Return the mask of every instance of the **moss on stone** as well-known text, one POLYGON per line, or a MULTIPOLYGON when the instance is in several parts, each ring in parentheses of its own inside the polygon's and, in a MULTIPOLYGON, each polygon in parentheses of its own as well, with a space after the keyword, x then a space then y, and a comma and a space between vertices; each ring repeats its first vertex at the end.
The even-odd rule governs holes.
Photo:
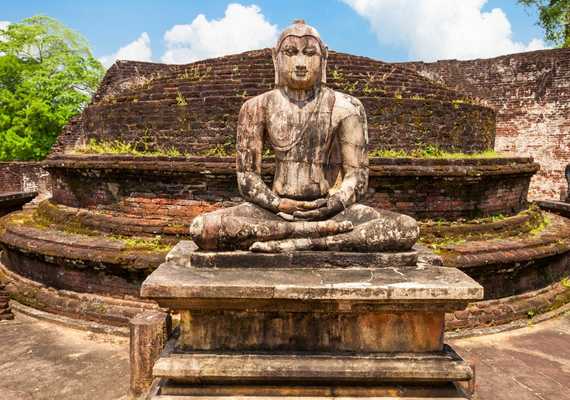
POLYGON ((119 155, 144 156, 152 156, 159 157, 163 156, 170 157, 179 157, 183 155, 179 150, 173 147, 163 148, 158 147, 151 150, 146 142, 142 147, 138 142, 131 143, 120 140, 106 141, 100 141, 93 138, 86 144, 76 148, 70 153, 75 154, 114 154, 119 155))
POLYGON ((503 154, 492 150, 487 150, 475 153, 451 152, 440 149, 437 145, 425 145, 411 151, 387 149, 376 149, 369 152, 369 157, 390 158, 410 158, 433 159, 474 159, 497 158, 503 156, 503 154))
POLYGON ((172 249, 173 245, 169 243, 165 243, 160 235, 157 235, 153 237, 140 237, 117 235, 112 235, 107 238, 118 241, 124 244, 127 250, 144 250, 162 252, 166 252, 172 249))
POLYGON ((462 220, 458 220, 451 222, 442 220, 434 221, 425 221, 420 223, 420 237, 419 242, 434 250, 436 253, 440 254, 446 251, 444 248, 465 243, 471 241, 491 240, 512 238, 525 235, 528 236, 535 236, 542 232, 550 223, 550 219, 545 215, 535 206, 531 206, 526 210, 512 217, 508 217, 501 214, 497 214, 488 217, 475 219, 467 221, 462 220), (445 231, 451 227, 457 227, 473 225, 492 224, 518 218, 525 215, 531 216, 525 223, 511 228, 483 231, 472 231, 466 230, 462 232, 450 233, 445 231), (428 225, 432 228, 427 229, 428 225), (441 228, 441 232, 437 231, 441 228))

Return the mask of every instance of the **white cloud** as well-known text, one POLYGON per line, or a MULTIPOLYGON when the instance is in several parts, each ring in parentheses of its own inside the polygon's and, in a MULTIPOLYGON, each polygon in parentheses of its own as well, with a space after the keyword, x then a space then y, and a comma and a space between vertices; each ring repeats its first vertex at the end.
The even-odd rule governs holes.
POLYGON ((341 0, 351 7, 360 15, 369 21, 380 42, 390 45, 403 46, 408 49, 410 58, 428 61, 453 58, 460 59, 485 58, 506 54, 541 49, 546 47, 541 39, 533 39, 527 44, 513 41, 511 25, 505 13, 499 8, 495 8, 488 12, 483 12, 482 8, 488 0, 341 0))
POLYGON ((136 40, 122 47, 116 52, 114 54, 103 56, 99 59, 104 66, 108 68, 117 60, 147 61, 152 61, 152 50, 150 46, 151 41, 147 32, 143 32, 136 40))
POLYGON ((278 34, 277 26, 269 23, 257 5, 245 6, 233 3, 228 5, 223 18, 209 21, 203 14, 198 15, 190 24, 176 25, 166 32, 164 36, 166 51, 162 57, 162 62, 179 64, 192 62, 197 60, 257 49, 274 45, 278 34))
POLYGON ((9 26, 11 22, 7 21, 0 21, 0 30, 2 30, 9 26))

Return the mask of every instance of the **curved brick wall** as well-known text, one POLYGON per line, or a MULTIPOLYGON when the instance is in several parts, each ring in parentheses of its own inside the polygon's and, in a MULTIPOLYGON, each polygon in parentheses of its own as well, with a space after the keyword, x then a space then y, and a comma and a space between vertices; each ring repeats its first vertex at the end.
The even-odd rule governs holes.
MULTIPOLYGON (((62 152, 89 138, 135 142, 142 148, 175 147, 184 152, 196 153, 223 144, 233 144, 239 109, 245 100, 273 88, 274 72, 269 49, 265 49, 178 66, 136 62, 117 62, 108 72, 91 105, 65 128, 54 152, 62 152)), ((368 113, 371 149, 384 148, 409 150, 431 144, 453 151, 476 152, 494 147, 495 114, 492 109, 474 104, 462 94, 436 84, 405 68, 347 54, 331 52, 328 67, 328 81, 331 88, 352 94, 361 99, 368 113)))
MULTIPOLYGON (((241 201, 235 183, 234 158, 198 158, 190 159, 148 158, 121 156, 69 156, 51 159, 44 164, 53 177, 53 202, 71 207, 113 211, 142 217, 182 219, 188 223, 194 216, 209 209, 233 205, 241 201)), ((530 179, 539 167, 527 158, 464 159, 460 160, 382 159, 371 159, 369 193, 363 201, 369 205, 393 210, 422 219, 449 219, 482 217, 496 214, 511 215, 527 207, 526 196, 530 179)), ((267 181, 271 181, 272 163, 268 162, 264 164, 267 181)))

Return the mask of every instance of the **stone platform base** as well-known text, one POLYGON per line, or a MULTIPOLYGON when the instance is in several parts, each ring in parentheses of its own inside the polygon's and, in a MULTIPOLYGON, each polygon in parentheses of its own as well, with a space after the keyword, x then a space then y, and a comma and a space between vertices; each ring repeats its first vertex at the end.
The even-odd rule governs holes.
POLYGON ((413 398, 418 399, 466 399, 456 385, 469 385, 474 375, 473 369, 444 343, 445 313, 464 309, 468 302, 483 298, 483 288, 458 269, 407 263, 416 259, 417 253, 351 254, 301 252, 282 255, 278 264, 267 264, 272 256, 240 252, 210 254, 198 253, 190 246, 179 245, 169 255, 166 262, 151 274, 142 285, 141 296, 156 301, 161 307, 180 313, 180 322, 176 333, 168 335, 166 315, 140 316, 132 324, 132 343, 145 343, 131 348, 131 359, 145 359, 145 363, 133 364, 131 373, 138 378, 132 382, 131 393, 138 393, 154 380, 156 386, 150 399, 271 399, 275 398, 316 399, 322 398, 369 399, 413 398), (259 257, 266 259, 237 267, 231 260, 259 257), (359 258, 370 262, 354 267, 347 262, 359 258), (167 342, 163 352, 147 344, 167 342), (296 259, 299 266, 283 268, 296 259), (205 262, 197 267, 195 259, 205 262), (211 267, 223 260, 228 263, 211 267))
POLYGON ((306 251, 286 253, 255 253, 247 251, 210 252, 200 251, 192 241, 180 241, 170 252, 167 256, 166 261, 174 263, 178 265, 195 268, 242 268, 246 269, 253 268, 313 268, 317 266, 321 268, 366 268, 373 266, 377 268, 384 267, 398 267, 415 266, 418 259, 418 252, 414 250, 399 252, 375 252, 365 253, 332 251, 328 252, 318 251, 306 251))
POLYGON ((183 385, 168 381, 159 382, 160 389, 151 394, 147 399, 152 400, 205 400, 226 399, 255 400, 290 399, 313 400, 329 399, 346 400, 373 400, 419 399, 432 400, 464 400, 468 398, 461 389, 450 383, 425 385, 402 384, 398 385, 348 386, 288 385, 239 385, 241 384, 219 386, 213 385, 183 385))

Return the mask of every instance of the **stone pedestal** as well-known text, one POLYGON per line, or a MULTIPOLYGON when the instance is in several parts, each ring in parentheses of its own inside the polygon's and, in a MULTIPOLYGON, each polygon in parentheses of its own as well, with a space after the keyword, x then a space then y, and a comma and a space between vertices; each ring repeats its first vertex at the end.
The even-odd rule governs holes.
POLYGON ((445 312, 463 309, 469 301, 482 299, 482 287, 457 269, 438 267, 419 267, 415 265, 415 253, 364 254, 359 262, 357 254, 327 253, 299 253, 288 258, 297 260, 323 258, 319 263, 294 266, 271 262, 272 256, 247 253, 222 254, 225 268, 211 255, 194 253, 184 242, 176 248, 166 262, 147 278, 142 287, 142 296, 154 299, 162 306, 180 313, 179 335, 174 336, 154 365, 153 376, 161 381, 151 398, 162 399, 243 396, 313 398, 343 397, 348 398, 463 398, 455 383, 471 381, 474 371, 443 341, 445 312), (364 258, 376 261, 364 266, 364 258), (343 265, 343 256, 352 261, 343 265), (242 261, 246 258, 250 260, 249 267, 242 261))

